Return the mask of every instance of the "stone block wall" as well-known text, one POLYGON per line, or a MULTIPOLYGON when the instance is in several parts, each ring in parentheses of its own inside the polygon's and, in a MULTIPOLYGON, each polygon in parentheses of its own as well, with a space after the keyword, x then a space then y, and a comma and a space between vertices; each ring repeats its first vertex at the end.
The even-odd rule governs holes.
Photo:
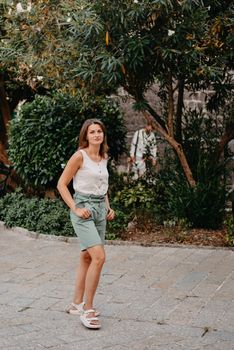
MULTIPOLYGON (((128 149, 130 149, 131 140, 135 131, 145 126, 145 119, 142 114, 137 112, 133 110, 134 100, 127 93, 122 87, 118 92, 118 96, 117 98, 120 104, 120 108, 123 114, 126 126, 128 131, 127 136, 127 141, 128 149)), ((207 91, 203 92, 199 91, 194 93, 186 92, 184 100, 185 106, 187 108, 193 109, 198 108, 198 109, 203 107, 205 102, 205 98, 207 94, 212 94, 212 91, 207 91)), ((155 110, 159 114, 161 114, 161 110, 160 99, 157 97, 158 89, 157 85, 153 85, 147 93, 147 98, 150 104, 155 110)), ((160 135, 156 135, 158 142, 158 156, 162 158, 166 147, 170 147, 160 135)), ((120 160, 119 171, 126 171, 127 167, 127 157, 125 154, 120 160)), ((229 143, 229 146, 232 151, 234 156, 234 140, 229 143)), ((233 185, 234 183, 234 174, 233 176, 233 185)))

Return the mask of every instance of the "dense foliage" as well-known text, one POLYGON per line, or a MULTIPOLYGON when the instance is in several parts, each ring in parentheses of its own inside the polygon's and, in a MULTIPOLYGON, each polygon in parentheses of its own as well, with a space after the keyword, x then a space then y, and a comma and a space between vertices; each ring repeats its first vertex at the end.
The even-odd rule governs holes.
POLYGON ((79 131, 84 121, 88 118, 99 118, 106 124, 110 158, 116 160, 125 150, 125 137, 126 131, 123 120, 116 103, 111 100, 100 97, 86 97, 80 94, 73 97, 57 93, 51 96, 37 96, 33 102, 24 104, 19 117, 12 119, 10 124, 9 151, 10 158, 18 174, 25 183, 38 187, 54 187, 62 170, 62 166, 77 149, 79 131))
MULTIPOLYGON (((71 236, 75 236, 75 234, 70 219, 69 210, 65 204, 59 199, 47 199, 35 197, 30 198, 24 195, 21 189, 17 189, 14 193, 10 193, 1 198, 0 199, 0 220, 4 222, 7 227, 16 227, 14 226, 22 227, 34 232, 54 235, 71 236)), ((125 228, 127 224, 126 216, 121 211, 117 210, 117 214, 118 216, 117 221, 109 222, 108 221, 106 239, 114 239, 118 237, 120 230, 125 228)))
MULTIPOLYGON (((174 151, 173 156, 167 159, 159 174, 154 173, 154 179, 149 185, 147 177, 136 182, 122 178, 113 187, 116 209, 120 211, 120 220, 115 222, 117 226, 129 220, 145 208, 163 222, 163 218, 173 219, 186 217, 194 226, 205 227, 220 227, 224 213, 226 177, 225 169, 226 153, 226 145, 234 136, 234 123, 232 95, 233 57, 233 4, 229 1, 187 0, 183 1, 171 0, 123 0, 119 1, 103 0, 90 1, 84 0, 35 1, 30 4, 27 0, 21 0, 21 9, 16 8, 16 2, 2 1, 0 8, 0 33, 1 37, 0 56, 0 91, 9 77, 16 84, 23 83, 35 91, 42 87, 44 93, 55 87, 61 91, 69 91, 75 95, 80 88, 85 87, 92 95, 109 94, 121 85, 135 99, 135 106, 138 110, 147 111, 153 116, 158 133, 167 141, 174 151), (185 110, 185 93, 189 92, 191 97, 196 97, 196 91, 204 93, 204 102, 200 110, 185 110), (155 93, 155 103, 147 99, 149 89, 155 93), (156 82, 157 88, 151 89, 156 82)), ((31 143, 29 148, 30 160, 34 166, 32 174, 24 160, 25 148, 21 147, 21 153, 16 163, 25 165, 26 173, 21 167, 21 175, 27 182, 43 185, 50 179, 47 185, 51 185, 54 170, 46 174, 42 172, 54 166, 53 152, 58 157, 57 150, 51 147, 50 164, 45 164, 44 147, 41 136, 34 147, 31 143), (35 146, 41 154, 32 153, 35 146), (37 181, 35 175, 36 171, 41 176, 37 181)), ((7 125, 7 108, 2 111, 1 125, 7 125)), ((7 107, 7 101, 17 94, 12 93, 2 99, 7 107)), ((64 156, 59 153, 57 166, 64 162, 64 156)), ((58 140, 52 134, 51 138, 59 150, 58 140)), ((0 127, 0 146, 4 136, 0 127)), ((17 158, 16 147, 11 156, 17 158)), ((50 125, 50 119, 44 121, 44 125, 50 125)), ((31 124, 31 127, 35 133, 35 124, 31 124)), ((111 142, 118 138, 110 136, 111 142)), ((20 142, 25 143, 24 135, 20 142)))
POLYGON ((73 229, 69 217, 69 212, 65 205, 59 199, 40 199, 36 197, 30 198, 25 197, 21 191, 17 190, 16 192, 7 194, 7 195, 0 199, 0 220, 4 221, 7 227, 19 226, 35 232, 58 235, 70 236, 74 235, 73 229))
MULTIPOLYGON (((75 91, 84 86, 93 94, 110 93, 119 86, 123 86, 128 93, 134 97, 137 109, 149 111, 154 118, 157 130, 174 149, 190 187, 197 184, 184 148, 184 128, 182 124, 184 113, 184 97, 185 91, 191 92, 213 90, 213 94, 207 94, 204 109, 219 111, 224 127, 221 137, 216 141, 217 145, 214 156, 218 161, 228 141, 234 137, 234 123, 230 118, 230 113, 225 113, 219 110, 231 96, 231 81, 233 69, 233 34, 232 29, 233 5, 228 1, 213 1, 189 0, 182 1, 170 0, 113 1, 109 0, 88 1, 84 0, 37 1, 33 3, 23 0, 17 5, 13 2, 3 1, 0 9, 2 17, 0 24, 1 36, 0 59, 3 72, 14 77, 14 81, 25 81, 32 89, 57 87, 61 90, 75 91), (155 83, 159 84, 154 96, 160 99, 160 109, 155 107, 147 98, 146 92, 155 83)), ((213 114, 207 114, 207 118, 213 120, 213 114)))
POLYGON ((146 174, 141 178, 134 182, 129 175, 121 175, 122 181, 117 181, 114 177, 113 196, 118 208, 122 208, 130 217, 139 216, 147 216, 152 218, 162 225, 165 220, 171 220, 175 222, 183 220, 187 221, 193 227, 217 229, 222 226, 225 213, 229 176, 224 157, 223 161, 214 163, 212 155, 216 146, 215 140, 222 131, 222 124, 215 129, 208 127, 205 135, 203 131, 203 126, 206 122, 209 125, 210 120, 199 114, 195 118, 192 112, 185 117, 186 129, 184 143, 197 184, 195 187, 189 186, 183 173, 171 149, 166 149, 163 158, 159 158, 159 170, 157 171, 149 164, 146 174))

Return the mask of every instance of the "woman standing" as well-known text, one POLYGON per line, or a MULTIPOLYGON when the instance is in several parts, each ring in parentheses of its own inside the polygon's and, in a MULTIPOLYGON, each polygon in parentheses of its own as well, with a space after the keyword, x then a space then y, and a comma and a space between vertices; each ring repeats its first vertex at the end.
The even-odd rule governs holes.
POLYGON ((102 122, 97 119, 88 119, 84 123, 81 129, 79 137, 79 147, 77 152, 72 155, 67 164, 58 182, 58 189, 63 199, 70 209, 70 213, 71 219, 75 232, 79 238, 81 251, 77 274, 74 299, 67 310, 68 313, 80 315, 81 323, 88 328, 96 329, 102 327, 98 318, 99 313, 93 308, 93 302, 103 265, 105 261, 104 240, 105 240, 106 220, 112 220, 114 217, 114 212, 110 207, 107 193, 108 187, 107 154, 107 148, 105 128, 102 122), (68 185, 72 179, 75 192, 73 199, 68 189, 68 185))

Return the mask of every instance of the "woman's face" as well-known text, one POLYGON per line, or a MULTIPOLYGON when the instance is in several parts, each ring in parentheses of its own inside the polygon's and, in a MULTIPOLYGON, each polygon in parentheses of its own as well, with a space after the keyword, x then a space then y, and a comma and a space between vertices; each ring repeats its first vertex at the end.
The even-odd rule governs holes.
POLYGON ((87 140, 89 144, 100 145, 101 145, 104 139, 104 133, 100 125, 98 124, 92 124, 88 127, 87 134, 87 140))

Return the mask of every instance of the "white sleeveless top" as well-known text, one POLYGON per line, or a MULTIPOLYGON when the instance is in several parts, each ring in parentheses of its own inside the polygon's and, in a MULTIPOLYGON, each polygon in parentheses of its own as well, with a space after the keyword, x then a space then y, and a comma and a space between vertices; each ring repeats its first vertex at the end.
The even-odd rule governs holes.
POLYGON ((91 159, 84 150, 80 150, 83 156, 83 163, 81 167, 77 172, 73 178, 73 186, 74 190, 85 194, 104 195, 107 193, 108 187, 108 178, 109 176, 107 168, 107 159, 103 159, 99 162, 96 162, 91 159))

